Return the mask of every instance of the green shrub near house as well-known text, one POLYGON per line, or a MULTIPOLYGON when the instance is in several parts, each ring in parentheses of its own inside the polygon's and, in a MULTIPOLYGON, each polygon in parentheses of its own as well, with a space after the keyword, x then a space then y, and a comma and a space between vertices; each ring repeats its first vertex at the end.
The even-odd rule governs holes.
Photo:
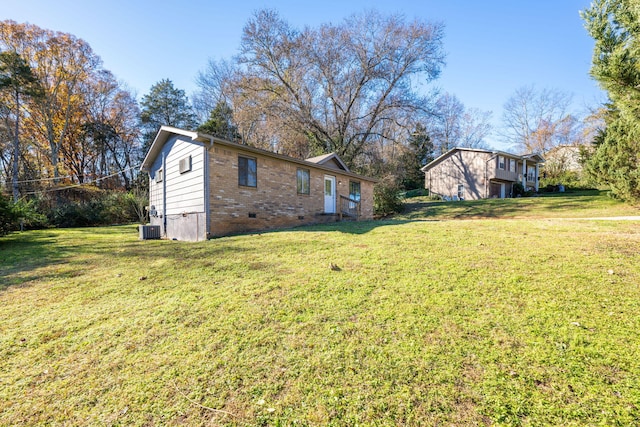
POLYGON ((383 179, 374 186, 374 214, 379 217, 382 217, 401 212, 403 207, 401 196, 401 187, 392 179, 383 179))

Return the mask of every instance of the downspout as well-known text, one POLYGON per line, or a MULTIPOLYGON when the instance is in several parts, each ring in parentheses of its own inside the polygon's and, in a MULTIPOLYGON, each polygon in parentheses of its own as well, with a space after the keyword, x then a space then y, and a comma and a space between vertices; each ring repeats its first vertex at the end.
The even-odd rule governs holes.
POLYGON ((163 222, 163 226, 164 236, 167 237, 167 220, 166 187, 167 176, 166 165, 166 156, 163 150, 162 157, 162 202, 163 222))
POLYGON ((204 147, 204 165, 203 169, 204 191, 203 198, 204 196, 205 222, 205 237, 208 238, 212 235, 212 230, 210 230, 211 219, 210 198, 210 168, 209 161, 210 155, 209 151, 213 148, 214 143, 213 138, 210 138, 208 147, 205 143, 204 147))

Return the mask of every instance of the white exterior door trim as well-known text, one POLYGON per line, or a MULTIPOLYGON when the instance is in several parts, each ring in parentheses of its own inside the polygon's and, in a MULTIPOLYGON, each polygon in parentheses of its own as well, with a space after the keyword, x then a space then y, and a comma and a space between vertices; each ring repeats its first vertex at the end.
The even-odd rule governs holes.
POLYGON ((336 213, 336 176, 326 175, 324 177, 324 212, 331 214, 336 213))

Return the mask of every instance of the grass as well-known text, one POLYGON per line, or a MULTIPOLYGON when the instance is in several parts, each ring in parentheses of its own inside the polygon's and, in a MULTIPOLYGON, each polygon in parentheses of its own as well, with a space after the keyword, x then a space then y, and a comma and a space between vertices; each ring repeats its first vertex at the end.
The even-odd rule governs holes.
POLYGON ((569 193, 554 193, 546 194, 540 197, 531 197, 512 199, 493 199, 478 201, 447 202, 437 201, 430 201, 428 197, 418 197, 407 199, 405 203, 405 212, 396 218, 411 219, 433 218, 438 219, 508 218, 582 218, 624 216, 640 216, 640 206, 635 206, 624 204, 608 196, 608 191, 588 190, 569 193))
MULTIPOLYGON (((216 239, 206 242, 138 241, 135 226, 26 232, 0 238, 0 425, 522 425, 636 425, 640 423, 640 332, 640 221, 590 221, 565 219, 574 213, 553 205, 570 203, 563 198, 535 198, 530 208, 532 218, 463 221, 399 219, 308 227, 277 232, 216 239)), ((610 217, 628 209, 597 195, 575 208, 584 213, 600 211, 610 217)), ((475 209, 494 211, 496 201, 478 202, 475 209)))

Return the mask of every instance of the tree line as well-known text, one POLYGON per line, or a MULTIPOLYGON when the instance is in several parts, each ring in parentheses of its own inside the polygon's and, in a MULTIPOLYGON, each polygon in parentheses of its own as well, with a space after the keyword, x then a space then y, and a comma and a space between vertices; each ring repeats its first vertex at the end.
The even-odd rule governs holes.
MULTIPOLYGON (((455 146, 487 147, 486 137, 491 134, 491 113, 465 107, 454 95, 437 91, 433 86, 445 64, 443 24, 370 11, 349 17, 340 23, 297 29, 281 18, 275 10, 257 10, 244 27, 237 56, 227 60, 212 61, 196 76, 198 91, 189 98, 167 78, 156 83, 139 101, 122 81, 118 81, 86 42, 72 35, 6 20, 0 22, 0 175, 2 189, 16 201, 74 185, 90 184, 103 189, 144 189, 145 184, 137 169, 160 125, 169 125, 208 133, 234 141, 301 158, 335 151, 355 170, 407 189, 421 187, 423 178, 418 168, 455 146)), ((504 104, 502 138, 519 151, 546 153, 556 145, 583 145, 595 140, 595 151, 584 150, 589 172, 601 182, 611 183, 611 153, 622 138, 633 147, 629 125, 635 116, 634 97, 615 95, 635 86, 631 64, 638 58, 633 23, 636 18, 632 0, 600 0, 582 15, 597 43, 592 73, 610 93, 612 103, 605 109, 597 109, 585 119, 570 111, 571 97, 562 91, 523 86, 504 104)), ((637 197, 632 190, 617 190, 616 195, 637 197)), ((633 167, 628 160, 623 166, 633 175, 633 167)))

